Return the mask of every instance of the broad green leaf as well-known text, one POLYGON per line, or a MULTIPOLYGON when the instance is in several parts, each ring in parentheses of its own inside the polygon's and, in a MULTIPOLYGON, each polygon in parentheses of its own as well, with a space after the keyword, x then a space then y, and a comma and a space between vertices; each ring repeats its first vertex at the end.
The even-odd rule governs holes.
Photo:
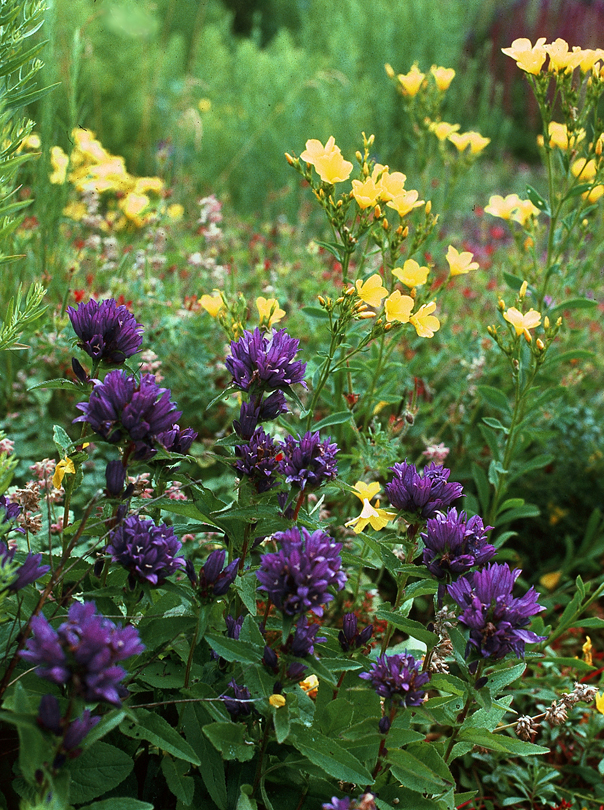
POLYGON ((61 457, 64 458, 74 449, 74 443, 73 441, 62 427, 58 425, 53 425, 53 440, 61 457))
POLYGON ((132 737, 136 739, 144 739, 156 746, 161 750, 195 765, 200 765, 200 760, 192 748, 180 735, 162 716, 140 708, 135 708, 133 713, 139 723, 135 723, 129 719, 123 721, 120 726, 120 730, 128 737, 132 737))
POLYGON ((312 430, 317 431, 332 425, 336 425, 345 423, 351 420, 352 414, 348 409, 347 411, 343 411, 337 412, 327 417, 312 425, 312 430))
POLYGON ((199 771, 212 800, 220 810, 227 810, 227 795, 224 762, 220 754, 202 731, 202 726, 208 722, 209 715, 204 706, 198 703, 186 705, 183 712, 183 726, 187 741, 196 753, 203 764, 199 771))
POLYGON ((246 727, 242 724, 230 722, 216 722, 203 726, 202 730, 211 742, 214 747, 219 751, 225 760, 235 760, 243 762, 251 760, 257 751, 254 743, 245 739, 245 735, 246 727))
POLYGON ((262 659, 262 649, 259 649, 251 643, 245 641, 227 638, 227 637, 209 634, 205 637, 208 643, 217 654, 229 662, 238 662, 246 664, 258 664, 262 659))
POLYGON ((529 199, 534 205, 549 216, 550 215, 550 211, 548 203, 540 194, 535 188, 530 185, 527 185, 526 191, 529 199))
POLYGON ((54 389, 74 391, 83 394, 84 390, 83 387, 75 382, 68 379, 58 378, 53 379, 34 384, 26 390, 31 391, 38 389, 54 389))
POLYGON ((480 466, 473 462, 472 465, 472 475, 477 488, 480 505, 483 511, 487 512, 490 501, 490 487, 485 472, 480 466))
POLYGON ((477 386, 477 390, 482 399, 489 405, 507 414, 511 414, 511 410, 508 398, 500 389, 487 385, 477 386))
POLYGON ((79 809, 81 810, 154 810, 154 806, 146 802, 127 797, 114 797, 114 798, 98 801, 79 809))
POLYGON ((287 738, 290 732, 290 724, 289 705, 286 703, 283 707, 274 708, 273 715, 273 722, 277 743, 282 744, 287 738))
POLYGON ((329 316, 327 312, 323 309, 318 307, 308 306, 302 308, 302 312, 309 317, 321 320, 328 320, 329 316))
POLYGON ((550 752, 549 748, 537 745, 514 738, 502 733, 496 733, 490 732, 485 729, 473 728, 464 728, 459 732, 458 740, 462 742, 468 742, 490 750, 510 753, 517 756, 526 756, 546 754, 550 752))
POLYGON ((191 766, 181 760, 174 760, 168 755, 163 755, 162 760, 161 767, 170 790, 183 805, 187 806, 191 804, 193 800, 195 783, 192 777, 185 775, 191 766))
POLYGON ((85 751, 70 764, 71 785, 70 798, 73 803, 78 804, 90 801, 118 786, 130 773, 135 765, 131 756, 115 746, 99 741, 85 751))
POLYGON ((499 420, 493 417, 483 417, 483 422, 493 429, 503 431, 507 435, 509 431, 499 420))
POLYGON ((552 308, 549 312, 549 317, 551 318, 555 317, 558 313, 571 309, 576 309, 587 310, 597 307, 598 301, 594 299, 582 298, 575 298, 564 301, 552 308))
POLYGON ((392 749, 388 751, 387 759, 390 763, 393 776, 401 782, 406 788, 421 793, 440 793, 454 786, 455 782, 446 764, 433 746, 428 743, 415 743, 404 749, 392 749))
POLYGON ((573 360, 593 360, 596 356, 595 352, 589 350, 579 349, 557 353, 549 351, 546 362, 544 364, 544 369, 547 369, 559 363, 572 361, 573 360))
POLYGON ((374 781, 370 772, 351 754, 344 747, 334 740, 325 737, 313 729, 308 729, 297 724, 290 732, 289 740, 302 754, 328 774, 336 779, 363 785, 371 785, 374 781))

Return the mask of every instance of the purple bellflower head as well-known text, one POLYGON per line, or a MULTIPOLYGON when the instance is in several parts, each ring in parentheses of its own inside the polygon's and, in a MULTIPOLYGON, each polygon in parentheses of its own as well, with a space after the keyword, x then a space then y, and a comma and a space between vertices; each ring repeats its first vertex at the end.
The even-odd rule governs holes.
POLYGON ((229 683, 229 687, 234 691, 234 699, 225 695, 221 695, 221 699, 223 700, 225 707, 233 719, 242 715, 246 716, 251 714, 253 704, 249 690, 244 686, 239 686, 233 678, 229 683))
POLYGON ((226 368, 232 376, 234 385, 244 391, 265 391, 286 390, 296 383, 304 383, 306 364, 294 359, 299 347, 299 340, 288 335, 285 330, 274 330, 266 336, 257 327, 253 333, 246 330, 238 341, 231 341, 231 353, 225 360, 226 368))
POLYGON ((492 527, 485 527, 481 517, 477 515, 468 519, 465 512, 458 513, 456 507, 451 507, 446 514, 437 512, 434 518, 427 519, 426 532, 420 535, 424 543, 423 563, 434 576, 444 580, 449 574, 456 575, 463 574, 473 567, 485 564, 496 554, 496 548, 487 542, 487 533, 492 527))
POLYGON ((282 545, 278 552, 262 555, 260 570, 255 573, 260 583, 259 589, 266 591, 277 608, 287 615, 292 616, 305 613, 310 610, 318 616, 323 616, 323 605, 332 600, 333 596, 327 591, 331 586, 340 591, 344 586, 347 578, 341 567, 341 543, 333 543, 332 538, 320 530, 310 534, 306 528, 293 527, 283 532, 274 533, 274 539, 282 545))
POLYGON ((171 393, 169 389, 160 388, 156 383, 153 375, 143 374, 139 383, 134 376, 128 374, 125 370, 116 369, 109 372, 101 383, 97 381, 88 402, 79 403, 76 407, 83 412, 73 422, 88 422, 94 431, 109 443, 129 442, 134 444, 133 460, 149 460, 156 452, 155 444, 161 434, 172 430, 182 414, 170 399, 171 393))
POLYGON ((122 495, 126 478, 126 470, 120 460, 113 460, 108 462, 105 471, 106 486, 107 494, 111 497, 118 498, 122 495))
POLYGON ((279 449, 269 434, 268 434, 260 426, 254 433, 247 444, 235 446, 235 454, 237 458, 234 465, 239 474, 245 475, 258 493, 265 492, 279 484, 273 474, 277 471, 279 463, 278 457, 280 454, 279 449))
POLYGON ((224 549, 217 549, 209 554, 204 565, 200 570, 199 579, 198 579, 191 561, 187 561, 185 570, 193 586, 197 588, 200 598, 205 601, 225 594, 236 578, 239 558, 235 559, 225 567, 226 553, 224 549))
POLYGON ((157 434, 156 439, 168 452, 186 455, 189 451, 198 434, 191 428, 180 428, 176 423, 170 430, 157 434))
POLYGON ((359 674, 360 678, 370 681, 379 697, 392 700, 402 706, 420 706, 425 694, 424 686, 430 681, 430 674, 426 672, 420 672, 421 662, 416 660, 412 655, 404 654, 395 654, 390 656, 382 655, 372 665, 370 672, 359 674))
POLYGON ((344 797, 340 799, 334 796, 332 797, 331 802, 322 804, 323 810, 376 810, 375 796, 369 792, 358 797, 356 800, 349 797, 344 797))
POLYGON ((457 483, 448 483, 450 470, 433 462, 426 466, 420 475, 413 464, 405 462, 397 463, 390 469, 394 474, 391 482, 386 485, 385 490, 391 504, 396 508, 416 518, 429 518, 434 517, 435 513, 449 506, 462 495, 462 485, 457 483))
MULTIPOLYGON (((0 535, 4 535, 13 528, 11 525, 21 513, 21 506, 17 503, 13 503, 4 495, 0 495, 0 535), (8 526, 4 524, 9 524, 8 526)), ((14 530, 24 534, 25 532, 24 528, 15 528, 14 530)))
POLYGON ((345 653, 362 647, 368 643, 373 634, 373 625, 367 625, 360 633, 358 630, 358 623, 357 616, 353 613, 348 613, 344 615, 342 622, 342 629, 338 634, 338 639, 340 646, 345 653))
POLYGON ((31 621, 33 635, 26 641, 26 648, 19 653, 21 657, 36 668, 37 675, 58 685, 72 687, 75 693, 88 701, 102 701, 118 707, 128 691, 120 684, 127 671, 117 663, 143 651, 144 647, 135 628, 131 626, 122 627, 97 613, 94 602, 74 602, 70 607, 66 621, 55 631, 43 615, 34 616, 31 621))
POLYGON ((95 361, 103 361, 109 364, 120 364, 138 352, 142 344, 142 336, 143 328, 124 305, 118 306, 114 299, 108 299, 98 302, 92 298, 88 303, 78 305, 77 310, 70 306, 67 311, 74 330, 79 339, 78 345, 95 361))
POLYGON ((177 556, 182 546, 174 533, 173 528, 164 524, 156 525, 151 519, 142 519, 136 515, 131 515, 123 520, 111 533, 106 552, 112 556, 112 561, 118 563, 128 570, 131 582, 148 583, 155 586, 163 584, 168 577, 184 566, 186 560, 181 556, 177 556))
POLYGON ((91 716, 90 710, 85 709, 81 717, 67 723, 62 716, 57 698, 53 695, 48 694, 43 696, 40 702, 37 719, 38 724, 58 737, 62 736, 61 749, 68 754, 71 759, 77 756, 82 752, 80 746, 87 735, 101 720, 101 716, 91 716))
POLYGON ((314 653, 314 644, 324 642, 328 639, 322 637, 316 639, 316 635, 320 628, 319 624, 308 625, 306 616, 302 616, 298 621, 295 632, 291 641, 291 646, 289 651, 293 656, 303 658, 314 653))
POLYGON ((521 573, 520 569, 510 570, 509 565, 493 563, 480 570, 469 574, 448 586, 448 593, 462 609, 458 620, 469 628, 470 635, 466 651, 467 658, 473 648, 484 658, 502 659, 511 651, 519 658, 524 657, 525 643, 535 643, 546 639, 524 628, 530 623, 530 617, 546 609, 537 602, 539 595, 532 586, 524 596, 515 599, 512 595, 514 582, 521 573))
POLYGON ((252 437, 257 426, 262 422, 271 421, 277 418, 279 415, 288 411, 287 405, 284 394, 281 390, 276 390, 265 398, 260 394, 251 398, 249 402, 243 402, 241 406, 239 420, 234 420, 233 426, 237 435, 247 441, 252 437))
POLYGON ((50 565, 40 565, 42 558, 42 553, 35 554, 28 553, 23 564, 17 567, 13 560, 17 549, 7 547, 6 543, 0 542, 0 594, 4 589, 11 593, 15 593, 40 578, 50 570, 50 565))
POLYGON ((317 488, 327 481, 334 479, 337 475, 337 465, 335 457, 339 449, 336 443, 332 443, 330 439, 321 440, 318 432, 313 433, 309 431, 302 437, 287 436, 281 444, 282 458, 279 463, 279 471, 285 478, 286 482, 298 486, 301 490, 317 488))

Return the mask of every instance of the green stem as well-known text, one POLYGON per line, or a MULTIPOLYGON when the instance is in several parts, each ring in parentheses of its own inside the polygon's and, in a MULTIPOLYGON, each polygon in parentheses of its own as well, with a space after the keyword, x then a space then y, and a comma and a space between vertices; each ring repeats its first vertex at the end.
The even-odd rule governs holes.
MULTIPOLYGON (((448 763, 453 747, 470 709, 470 708, 474 701, 474 697, 471 691, 470 691, 458 720, 456 727, 454 728, 443 759, 448 763)), ((484 665, 484 661, 481 661, 478 665, 475 675, 475 684, 481 676, 484 665)))
MULTIPOLYGON (((420 524, 416 523, 409 525, 407 532, 407 542, 409 546, 405 560, 405 564, 412 564, 417 546, 415 538, 416 538, 420 524)), ((399 609, 403 601, 407 582, 409 575, 406 573, 401 573, 397 578, 397 594, 393 610, 395 612, 399 609)), ((394 625, 389 621, 381 646, 381 655, 384 655, 394 632, 394 625)))

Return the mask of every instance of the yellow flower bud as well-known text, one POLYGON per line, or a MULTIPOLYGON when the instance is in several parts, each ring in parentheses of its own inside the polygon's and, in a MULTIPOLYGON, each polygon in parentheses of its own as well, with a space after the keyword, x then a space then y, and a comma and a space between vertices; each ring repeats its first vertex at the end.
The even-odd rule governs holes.
POLYGON ((394 78, 395 74, 395 72, 391 65, 387 62, 385 65, 385 71, 387 75, 390 79, 394 78))
POLYGON ((269 701, 270 705, 276 708, 280 708, 286 705, 286 700, 284 696, 280 694, 274 694, 270 696, 269 701))
POLYGON ((547 315, 544 318, 544 327, 545 329, 549 329, 550 325, 550 321, 547 315))
POLYGON ((520 300, 524 299, 525 296, 528 288, 528 281, 524 280, 521 286, 518 296, 520 300))
POLYGON ((596 141, 595 148, 595 153, 598 157, 602 155, 602 141, 601 137, 596 141))
POLYGON ((562 317, 559 317, 556 322, 556 327, 558 327, 559 328, 562 324, 562 317))
POLYGON ((367 311, 365 312, 361 312, 358 314, 358 318, 363 319, 369 319, 375 317, 375 313, 371 311, 367 311))
POLYGON ((406 225, 403 230, 402 237, 406 239, 409 233, 409 227, 410 226, 406 225))
POLYGON ((503 312, 504 311, 506 307, 505 303, 502 298, 499 298, 498 301, 497 305, 499 310, 503 312))
POLYGON ((489 325, 488 327, 487 325, 487 330, 488 334, 494 337, 496 335, 496 331, 495 327, 489 325))
POLYGON ((431 200, 428 200, 425 205, 425 211, 426 215, 429 215, 431 213, 432 203, 431 205, 431 200))
POLYGON ((289 165, 293 166, 294 164, 294 158, 290 155, 287 153, 285 153, 285 157, 289 165))
POLYGON ((389 228, 390 227, 387 218, 384 218, 382 222, 382 225, 383 229, 387 231, 389 228))
POLYGON ((318 296, 318 299, 322 307, 323 305, 323 308, 326 304, 326 300, 322 296, 318 296))
POLYGON ((374 210, 374 214, 375 218, 380 218, 382 214, 380 205, 378 204, 376 204, 374 210))
POLYGON ((541 338, 537 338, 536 342, 536 346, 539 351, 542 352, 545 350, 545 346, 541 338))
POLYGON ((384 327, 384 331, 386 332, 391 330, 393 328, 394 324, 392 323, 387 323, 384 327))

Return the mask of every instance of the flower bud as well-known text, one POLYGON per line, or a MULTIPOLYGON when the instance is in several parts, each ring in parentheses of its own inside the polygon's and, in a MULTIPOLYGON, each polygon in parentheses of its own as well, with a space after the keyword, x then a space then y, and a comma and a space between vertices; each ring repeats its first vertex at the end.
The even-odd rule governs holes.
POLYGON ((387 75, 390 79, 394 78, 395 74, 395 72, 391 65, 387 62, 385 65, 385 71, 387 75))
POLYGON ((294 160, 291 155, 290 155, 287 153, 285 153, 285 157, 289 165, 292 166, 294 165, 294 160))
POLYGON ((549 329, 550 325, 550 321, 547 315, 544 318, 544 327, 546 330, 549 329))
POLYGON ((383 229, 387 231, 389 228, 390 227, 387 218, 384 218, 382 222, 382 225, 383 229))
POLYGON ((536 342, 536 346, 539 351, 541 352, 545 351, 545 346, 541 338, 537 338, 536 342))
POLYGON ((431 201, 432 200, 428 200, 425 205, 425 212, 427 216, 431 213, 432 204, 431 201))
POLYGON ((558 327, 559 328, 562 324, 562 317, 559 317, 556 322, 556 327, 558 327))
POLYGON ((326 304, 326 300, 322 296, 318 296, 319 303, 324 307, 326 304))
POLYGON ((377 220, 378 219, 380 218, 382 214, 381 208, 378 203, 377 205, 376 203, 374 210, 374 216, 377 220))
POLYGON ((525 298, 528 287, 528 281, 524 280, 519 291, 518 297, 520 301, 521 300, 525 298))

